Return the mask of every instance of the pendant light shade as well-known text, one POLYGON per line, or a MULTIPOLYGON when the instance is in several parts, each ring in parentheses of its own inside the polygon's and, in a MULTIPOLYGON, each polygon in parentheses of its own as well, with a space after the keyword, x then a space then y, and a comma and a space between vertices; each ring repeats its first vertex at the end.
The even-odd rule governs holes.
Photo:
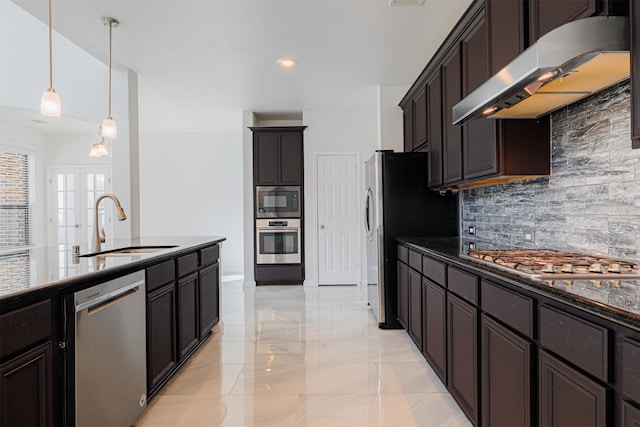
POLYGON ((47 89, 49 90, 44 91, 41 100, 41 114, 46 116, 55 117, 59 117, 61 114, 61 103, 59 94, 52 88, 47 89))
POLYGON ((110 115, 108 118, 103 121, 102 126, 102 131, 101 135, 105 138, 114 139, 117 137, 117 129, 115 120, 113 120, 110 115))
MULTIPOLYGON (((92 145, 89 155, 91 157, 103 157, 110 156, 110 150, 109 152, 110 144, 105 143, 105 137, 101 136, 100 141, 92 145)), ((99 135, 103 134, 102 133, 102 128, 99 129, 99 135)))
POLYGON ((104 24, 109 26, 109 71, 108 94, 108 117, 103 121, 101 135, 105 138, 113 139, 117 137, 117 129, 115 120, 111 117, 111 106, 112 84, 112 31, 113 27, 117 27, 119 25, 119 21, 111 17, 103 18, 104 24))
POLYGON ((49 86, 48 90, 44 91, 41 100, 41 114, 46 116, 55 117, 59 117, 61 114, 61 104, 60 97, 53 87, 52 66, 52 0, 49 0, 49 86))

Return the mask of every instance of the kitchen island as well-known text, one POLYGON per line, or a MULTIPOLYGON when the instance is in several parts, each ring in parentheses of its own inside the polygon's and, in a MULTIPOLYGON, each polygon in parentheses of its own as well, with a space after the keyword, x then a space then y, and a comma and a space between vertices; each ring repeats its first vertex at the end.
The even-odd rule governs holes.
POLYGON ((1 375, 0 400, 4 422, 8 425, 74 425, 76 413, 75 402, 75 326, 74 293, 138 272, 144 277, 144 301, 139 308, 146 313, 146 395, 153 396, 189 358, 210 333, 211 329, 219 320, 220 244, 226 238, 217 236, 199 237, 156 237, 112 240, 97 256, 83 256, 88 250, 82 251, 77 257, 71 247, 56 247, 36 248, 4 254, 0 257, 0 371, 1 375), (130 250, 118 253, 119 248, 135 248, 130 250))
POLYGON ((472 260, 464 255, 468 247, 457 238, 398 238, 398 279, 399 311, 409 335, 470 420, 476 425, 579 425, 583 426, 636 425, 640 419, 640 280, 574 280, 541 281, 535 280, 472 260))

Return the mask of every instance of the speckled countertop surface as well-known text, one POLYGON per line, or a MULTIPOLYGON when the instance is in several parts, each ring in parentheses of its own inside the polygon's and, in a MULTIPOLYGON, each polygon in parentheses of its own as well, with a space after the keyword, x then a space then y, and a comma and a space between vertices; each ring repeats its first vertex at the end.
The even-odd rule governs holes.
POLYGON ((612 321, 640 330, 640 280, 623 280, 616 283, 603 282, 600 287, 587 280, 577 280, 570 283, 558 280, 552 282, 533 280, 461 257, 460 253, 466 253, 468 248, 463 240, 454 238, 404 237, 396 240, 443 261, 459 265, 475 271, 489 278, 494 278, 522 288, 535 293, 572 305, 612 321))
MULTIPOLYGON (((64 290, 85 282, 93 281, 137 268, 143 268, 166 259, 210 245, 224 241, 225 237, 215 236, 194 236, 190 237, 145 237, 126 239, 114 239, 103 245, 103 251, 136 246, 175 246, 171 248, 166 248, 150 253, 112 256, 74 257, 71 246, 55 247, 40 247, 0 254, 0 302, 5 303, 38 293, 64 290)), ((92 252, 85 247, 80 250, 81 255, 92 252)))

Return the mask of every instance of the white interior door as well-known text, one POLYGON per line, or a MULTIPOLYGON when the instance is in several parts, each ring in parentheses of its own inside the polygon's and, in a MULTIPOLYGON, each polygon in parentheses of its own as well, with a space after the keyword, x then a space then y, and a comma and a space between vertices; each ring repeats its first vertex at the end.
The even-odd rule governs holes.
MULTIPOLYGON (((73 244, 80 244, 86 248, 86 243, 91 242, 93 230, 93 209, 96 198, 105 192, 109 192, 111 187, 110 168, 98 167, 49 167, 49 190, 48 194, 49 206, 48 210, 49 236, 49 244, 58 246, 62 250, 67 250, 73 244)), ((109 233, 112 227, 112 207, 101 204, 99 212, 99 224, 109 233)))
POLYGON ((353 285, 359 282, 360 245, 359 240, 360 236, 358 203, 359 199, 357 192, 358 173, 356 154, 338 154, 334 155, 317 155, 317 213, 318 235, 318 285, 353 285))

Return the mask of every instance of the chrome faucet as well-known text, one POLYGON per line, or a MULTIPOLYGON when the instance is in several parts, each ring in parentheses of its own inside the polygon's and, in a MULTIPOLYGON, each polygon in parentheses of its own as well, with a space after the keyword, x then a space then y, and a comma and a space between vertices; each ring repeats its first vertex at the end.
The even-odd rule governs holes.
POLYGON ((94 208, 94 225, 93 248, 93 253, 101 252, 101 243, 104 243, 106 240, 104 229, 99 230, 98 219, 98 208, 100 201, 105 198, 109 198, 113 200, 118 210, 118 220, 121 221, 126 220, 126 215, 124 211, 118 198, 114 195, 109 193, 105 193, 98 197, 96 200, 94 208))

